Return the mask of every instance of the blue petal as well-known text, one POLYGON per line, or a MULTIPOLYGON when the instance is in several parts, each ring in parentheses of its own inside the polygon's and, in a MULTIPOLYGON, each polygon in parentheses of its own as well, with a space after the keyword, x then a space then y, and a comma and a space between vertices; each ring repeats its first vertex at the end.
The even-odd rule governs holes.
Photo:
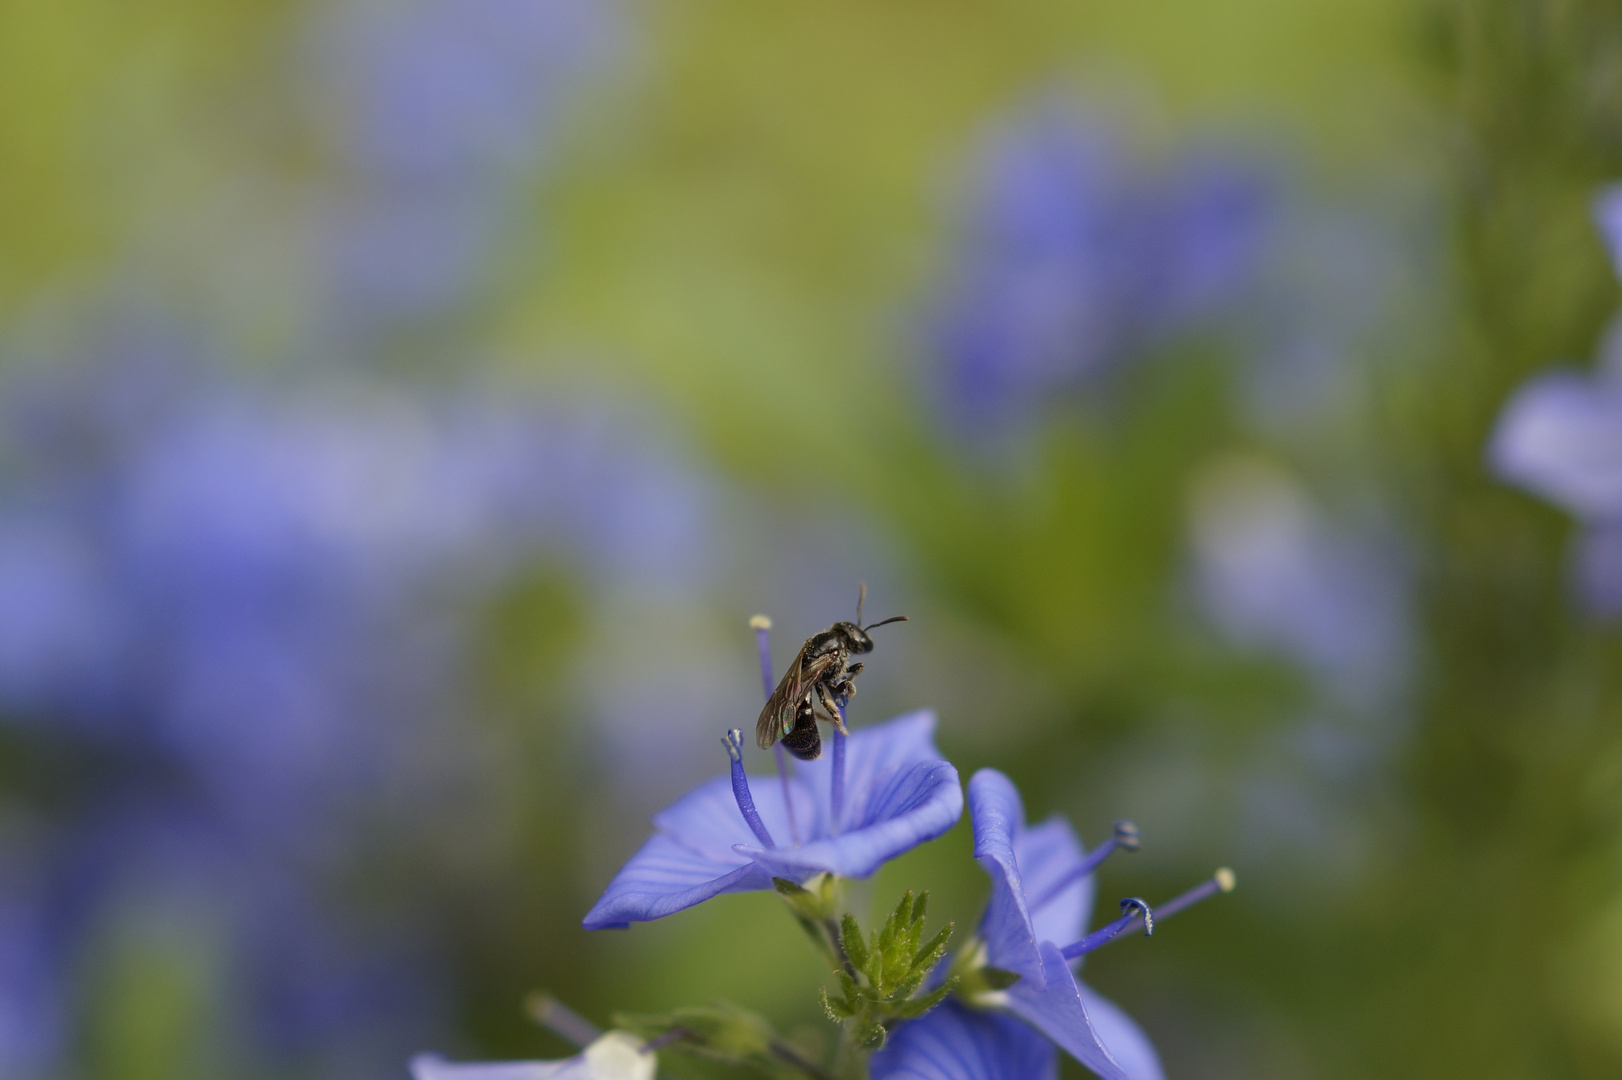
POLYGON ((410 1063, 413 1080, 654 1080, 657 1068, 657 1056, 642 1049, 642 1041, 624 1032, 612 1031, 601 1036, 581 1053, 571 1058, 554 1061, 475 1063, 450 1063, 434 1054, 417 1055, 410 1063))
MULTIPOLYGON (((934 713, 923 710, 853 733, 847 745, 844 830, 832 836, 827 812, 818 814, 810 835, 816 839, 799 847, 760 848, 750 839, 737 849, 774 875, 800 879, 822 870, 849 877, 867 877, 885 861, 949 830, 963 814, 963 792, 956 768, 941 759, 933 741, 934 713)), ((801 765, 797 779, 808 785, 819 809, 826 807, 831 777, 831 753, 801 765)))
POLYGON ((1574 372, 1562 371, 1539 376, 1521 387, 1503 409, 1488 450, 1489 462, 1501 478, 1538 494, 1583 519, 1622 517, 1622 388, 1601 379, 1591 379, 1574 372))
POLYGON ((1085 851, 1068 821, 1056 815, 1039 825, 1029 828, 1016 839, 1015 850, 1036 939, 1065 945, 1083 936, 1094 898, 1097 877, 1092 873, 1057 888, 1083 860, 1085 851))
MULTIPOLYGON (((724 864, 736 866, 745 860, 733 850, 739 845, 757 845, 758 841, 743 818, 732 789, 729 775, 722 775, 705 782, 654 817, 653 822, 658 832, 670 836, 684 846, 724 864)), ((756 806, 765 825, 779 844, 790 844, 792 839, 782 783, 777 776, 751 776, 749 782, 756 806)), ((801 777, 792 777, 788 789, 794 800, 797 825, 810 836, 817 819, 811 789, 801 777)))
POLYGON ((869 1063, 871 1080, 1054 1080, 1057 1075, 1057 1056, 1051 1044, 1024 1024, 1004 1015, 979 1011, 949 1000, 918 1020, 906 1022, 896 1029, 885 1048, 874 1054, 869 1063))
POLYGON ((961 816, 963 807, 962 787, 955 767, 943 761, 914 764, 881 779, 880 785, 871 792, 854 827, 838 836, 812 842, 802 846, 767 849, 740 845, 738 852, 749 857, 771 875, 800 879, 822 870, 848 877, 867 877, 884 862, 948 831, 961 816))
POLYGON ((665 833, 658 833, 648 840, 611 881, 607 889, 583 920, 585 929, 625 928, 630 922, 657 919, 695 905, 722 893, 771 888, 770 877, 757 865, 731 852, 727 861, 691 849, 665 833))
POLYGON ((1057 817, 1029 830, 1025 827, 1023 806, 1017 788, 1003 773, 983 768, 970 780, 969 797, 975 835, 974 854, 992 879, 992 892, 979 929, 990 964, 1016 972, 1040 986, 1045 976, 1036 944, 1043 940, 1065 943, 1079 939, 1091 906, 1094 884, 1091 874, 1054 893, 1055 888, 1084 858, 1081 846, 1067 822, 1057 817))
MULTIPOLYGON (((942 756, 932 740, 937 718, 931 710, 918 710, 883 723, 855 731, 847 741, 845 790, 847 794, 843 823, 847 829, 860 826, 864 820, 866 795, 882 783, 884 778, 910 765, 941 760, 942 756)), ((823 756, 814 761, 798 763, 798 777, 804 780, 815 794, 815 802, 821 811, 828 806, 832 772, 832 754, 825 745, 823 756)), ((826 837, 834 831, 825 819, 819 818, 815 835, 826 837)))
POLYGON ((1622 278, 1622 184, 1612 184, 1602 189, 1593 202, 1594 217, 1618 276, 1622 278))
POLYGON ((1164 1080, 1164 1074, 1153 1046, 1138 1025, 1120 1008, 1078 981, 1078 989, 1094 1030, 1113 1058, 1131 1080, 1164 1080))
MULTIPOLYGON (((1039 945, 1045 984, 1023 979, 1007 991, 1007 1008, 1031 1023, 1084 1065, 1106 1080, 1141 1080, 1138 1076, 1128 1073, 1105 1046, 1103 1034, 1119 1034, 1122 1029, 1117 1024, 1102 1032, 1091 1020, 1078 984, 1057 947, 1047 941, 1039 945)), ((1141 1047, 1123 1045, 1123 1053, 1131 1053, 1141 1047)))

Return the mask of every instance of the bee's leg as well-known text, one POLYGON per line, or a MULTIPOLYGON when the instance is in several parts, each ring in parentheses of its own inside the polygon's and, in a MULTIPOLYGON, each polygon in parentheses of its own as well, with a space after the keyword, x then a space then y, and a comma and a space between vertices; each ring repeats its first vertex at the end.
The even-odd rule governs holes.
POLYGON ((816 686, 816 690, 821 703, 824 708, 829 714, 837 730, 843 735, 849 734, 843 722, 840 710, 832 692, 827 686, 819 682, 816 686))

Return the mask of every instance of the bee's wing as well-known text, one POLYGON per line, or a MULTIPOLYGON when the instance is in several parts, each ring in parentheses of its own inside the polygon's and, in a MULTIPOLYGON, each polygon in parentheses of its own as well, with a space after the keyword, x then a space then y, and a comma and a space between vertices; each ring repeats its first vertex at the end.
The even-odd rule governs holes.
POLYGON ((807 662, 803 649, 768 699, 757 721, 756 733, 757 745, 762 749, 770 747, 793 727, 797 707, 811 688, 837 657, 833 654, 825 654, 807 662))

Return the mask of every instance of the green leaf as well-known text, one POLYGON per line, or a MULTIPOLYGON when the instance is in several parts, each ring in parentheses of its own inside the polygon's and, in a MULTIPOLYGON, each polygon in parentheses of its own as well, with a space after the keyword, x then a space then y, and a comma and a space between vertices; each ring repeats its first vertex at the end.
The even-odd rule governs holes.
POLYGON ((919 894, 912 906, 912 920, 921 927, 925 917, 929 894, 926 890, 919 894))
POLYGON ((850 1018, 854 1013, 845 1002, 834 1002, 828 995, 826 988, 821 988, 820 993, 820 1000, 825 1013, 831 1021, 837 1023, 850 1018))

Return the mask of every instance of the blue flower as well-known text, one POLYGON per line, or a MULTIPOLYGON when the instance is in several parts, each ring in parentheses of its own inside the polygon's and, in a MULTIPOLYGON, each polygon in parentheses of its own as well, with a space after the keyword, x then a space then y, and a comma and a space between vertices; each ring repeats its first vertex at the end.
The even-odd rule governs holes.
POLYGON ((1026 827, 1022 802, 1014 784, 999 771, 983 769, 970 780, 970 795, 976 857, 992 879, 992 893, 979 929, 988 965, 1019 974, 1021 979, 1006 991, 1005 1007, 1038 1028, 1095 1073, 1116 1080, 1159 1080, 1162 1074, 1152 1045, 1124 1013, 1077 981, 1059 946, 1082 940, 1094 898, 1093 868, 1116 847, 1136 842, 1130 832, 1087 855, 1067 822, 1057 816, 1033 828, 1026 827))
POLYGON ((1407 675, 1412 631, 1404 578, 1394 547, 1372 530, 1347 528, 1328 517, 1288 473, 1264 460, 1233 459, 1210 468, 1197 486, 1192 509, 1194 591, 1205 614, 1223 636, 1240 647, 1288 657, 1310 672, 1334 701, 1368 712, 1388 708, 1407 675))
POLYGON ((450 1063, 435 1055, 418 1055, 410 1065, 413 1080, 654 1080, 657 1062, 656 1054, 644 1049, 642 1041, 622 1032, 611 1031, 594 1041, 578 1055, 563 1060, 489 1063, 450 1063))
POLYGON ((964 801, 957 770, 941 758, 933 742, 934 714, 922 710, 833 740, 834 751, 813 762, 802 762, 786 784, 777 776, 755 781, 752 792, 743 772, 736 735, 729 741, 733 774, 708 781, 653 818, 656 832, 619 872, 583 921, 588 929, 615 928, 672 914, 722 893, 768 889, 774 876, 801 882, 820 872, 866 878, 883 862, 947 831, 960 818, 964 801))
MULTIPOLYGON (((1600 367, 1593 375, 1563 369, 1534 377, 1516 391, 1501 412, 1487 449, 1489 464, 1500 478, 1545 498, 1573 515, 1583 526, 1575 557, 1575 577, 1581 599, 1595 612, 1609 616, 1622 615, 1622 324, 1614 325, 1602 346, 1600 367)), ((1606 188, 1595 201, 1594 215, 1614 263, 1622 276, 1622 184, 1606 188)))
POLYGON ((1210 322, 1244 291, 1259 261, 1270 213, 1269 183, 1256 169, 1210 152, 1193 153, 1160 172, 1143 169, 1109 129, 1069 110, 1049 106, 1018 121, 996 137, 986 154, 961 253, 928 322, 927 341, 941 398, 950 416, 969 430, 996 431, 1021 422, 1055 392, 1071 389, 1172 338, 1210 322))
POLYGON ((978 938, 953 965, 968 985, 966 1004, 948 1003, 918 1021, 902 1025, 871 1063, 874 1080, 999 1080, 1003 1077, 1054 1075, 1053 1050, 1045 1058, 1039 1044, 1049 1039, 1106 1080, 1162 1080, 1163 1074, 1152 1044, 1127 1014, 1077 980, 1072 967, 1082 956, 1139 924, 1168 916, 1212 894, 1232 888, 1232 875, 1220 870, 1214 879, 1151 911, 1140 900, 1123 901, 1123 917, 1083 937, 1094 894, 1093 870, 1115 849, 1136 850, 1137 830, 1120 822, 1112 839, 1088 854, 1067 822, 1057 817, 1027 828, 1019 793, 1007 776, 986 768, 970 778, 969 793, 977 857, 992 879, 992 893, 979 927, 978 938), (988 967, 1019 976, 1012 986, 995 990, 976 973, 988 967), (1040 1032, 1040 1036, 1006 1016, 970 1007, 1003 1009, 1040 1032))

